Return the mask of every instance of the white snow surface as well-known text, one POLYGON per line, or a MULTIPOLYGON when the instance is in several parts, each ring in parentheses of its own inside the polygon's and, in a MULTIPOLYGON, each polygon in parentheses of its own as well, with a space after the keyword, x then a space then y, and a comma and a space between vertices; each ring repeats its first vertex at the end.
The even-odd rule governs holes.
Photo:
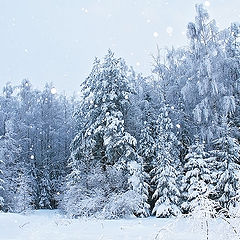
MULTIPOLYGON (((4 213, 0 213, 0 239, 5 240, 87 240, 158 240, 162 239, 167 240, 194 240, 207 239, 204 227, 198 220, 184 218, 174 219, 163 219, 152 217, 142 219, 134 218, 115 220, 107 220, 88 218, 74 219, 70 219, 63 215, 59 211, 53 210, 38 210, 24 214, 4 213)), ((216 220, 211 219, 209 223, 209 240, 214 239, 234 240, 235 239, 239 239, 233 231, 231 226, 220 219, 216 220)), ((232 220, 233 227, 238 228, 239 219, 232 220)))

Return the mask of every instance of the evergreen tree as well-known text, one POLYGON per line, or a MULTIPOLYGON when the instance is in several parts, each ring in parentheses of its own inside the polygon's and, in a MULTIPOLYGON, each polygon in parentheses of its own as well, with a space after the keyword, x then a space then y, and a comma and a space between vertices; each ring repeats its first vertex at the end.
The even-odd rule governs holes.
POLYGON ((216 158, 215 168, 216 174, 216 180, 215 184, 216 198, 219 203, 220 203, 222 207, 228 209, 231 205, 235 206, 234 198, 238 195, 239 183, 239 171, 240 169, 239 165, 240 151, 240 147, 238 142, 235 138, 231 136, 231 133, 229 125, 226 121, 226 119, 223 119, 222 128, 222 133, 220 137, 214 141, 214 147, 213 153, 216 158))
POLYGON ((148 183, 150 178, 149 174, 145 171, 143 162, 143 158, 139 158, 139 164, 135 161, 129 163, 130 178, 128 180, 132 190, 137 194, 137 198, 138 200, 136 208, 134 212, 135 215, 139 217, 146 217, 150 215, 150 206, 148 202, 149 202, 149 193, 150 187, 148 183))
MULTIPOLYGON (((137 161, 138 156, 136 152, 136 139, 129 134, 125 129, 125 118, 130 104, 129 95, 133 93, 129 85, 127 74, 127 67, 125 63, 122 59, 116 59, 110 50, 101 65, 97 58, 94 63, 93 69, 89 76, 83 84, 83 98, 81 108, 77 113, 78 117, 83 115, 84 119, 79 123, 82 127, 79 131, 72 143, 71 152, 72 150, 72 161, 75 168, 71 170, 77 173, 79 169, 83 171, 82 173, 88 179, 88 174, 92 172, 94 168, 99 169, 101 178, 105 182, 110 183, 100 188, 101 194, 106 197, 111 193, 118 194, 129 189, 127 184, 118 189, 115 184, 111 185, 111 181, 109 181, 109 172, 112 167, 118 169, 121 176, 120 181, 127 183, 129 172, 127 164, 132 161, 137 161)), ((86 192, 95 193, 94 188, 99 188, 95 185, 92 189, 86 185, 86 192)), ((72 174, 68 176, 69 181, 72 182, 69 178, 72 174)))
POLYGON ((157 217, 166 217, 175 216, 180 213, 179 206, 179 199, 180 195, 179 188, 177 181, 179 173, 177 170, 179 165, 179 161, 176 150, 174 145, 178 143, 176 137, 172 131, 173 126, 169 117, 169 110, 165 104, 161 107, 159 117, 157 121, 157 128, 156 151, 156 158, 154 161, 153 169, 151 172, 152 176, 152 180, 155 184, 155 188, 154 192, 153 197, 156 201, 153 210, 157 217))
POLYGON ((33 198, 31 186, 32 186, 32 182, 31 184, 32 179, 25 173, 25 170, 19 172, 18 183, 17 195, 15 199, 15 207, 14 211, 19 213, 22 212, 33 209, 34 198, 33 198))
POLYGON ((184 172, 184 176, 182 180, 182 187, 184 202, 182 205, 183 211, 186 212, 193 211, 198 204, 199 199, 201 194, 204 194, 206 190, 210 191, 212 182, 211 177, 211 162, 208 160, 211 160, 208 153, 204 151, 204 145, 200 143, 198 138, 196 138, 195 142, 196 143, 189 147, 189 151, 185 158, 184 172))

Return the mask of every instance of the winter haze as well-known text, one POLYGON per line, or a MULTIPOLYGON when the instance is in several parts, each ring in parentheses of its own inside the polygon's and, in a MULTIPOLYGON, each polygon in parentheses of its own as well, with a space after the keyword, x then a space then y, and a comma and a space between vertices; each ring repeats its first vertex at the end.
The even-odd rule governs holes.
POLYGON ((201 1, 187 0, 183 1, 175 0, 142 0, 138 1, 130 0, 91 0, 79 1, 49 0, 36 1, 0 0, 0 50, 1 54, 0 61, 0 82, 2 87, 8 80, 15 84, 19 84, 23 78, 29 79, 35 87, 42 88, 46 82, 53 82, 58 90, 70 93, 78 91, 80 83, 84 80, 90 71, 94 57, 97 56, 102 57, 110 47, 118 56, 125 58, 128 64, 134 66, 136 70, 146 74, 150 73, 152 62, 151 54, 155 54, 157 43, 160 47, 183 46, 187 41, 185 34, 187 23, 193 21, 195 12, 194 7, 195 3, 204 3, 209 11, 211 18, 215 18, 220 28, 229 26, 230 22, 238 21, 240 13, 240 0, 223 0, 201 1))

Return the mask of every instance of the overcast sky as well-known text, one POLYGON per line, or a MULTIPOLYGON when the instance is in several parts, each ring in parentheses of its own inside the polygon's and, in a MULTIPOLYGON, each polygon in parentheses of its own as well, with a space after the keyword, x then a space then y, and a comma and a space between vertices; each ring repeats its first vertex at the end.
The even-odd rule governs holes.
POLYGON ((220 29, 226 27, 232 22, 240 21, 240 0, 214 0, 206 1, 184 0, 58 0, 0 0, 0 88, 8 81, 18 85, 24 77, 29 79, 35 87, 42 88, 46 82, 53 82, 58 91, 65 91, 69 94, 78 89, 81 83, 90 71, 95 56, 103 57, 109 48, 116 52, 117 56, 125 58, 128 64, 133 66, 138 71, 148 74, 151 68, 151 54, 156 53, 156 46, 165 47, 186 45, 187 40, 185 34, 187 23, 194 20, 195 12, 194 3, 204 3, 210 14, 211 18, 215 18, 220 29))

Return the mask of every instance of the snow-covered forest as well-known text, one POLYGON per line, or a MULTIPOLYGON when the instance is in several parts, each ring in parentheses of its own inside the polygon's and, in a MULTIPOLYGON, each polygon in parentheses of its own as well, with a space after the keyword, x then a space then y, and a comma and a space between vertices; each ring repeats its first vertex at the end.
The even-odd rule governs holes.
POLYGON ((213 217, 222 213, 226 216, 239 216, 240 190, 240 33, 240 23, 231 23, 227 29, 219 30, 215 21, 211 19, 202 5, 196 5, 196 18, 187 27, 188 46, 168 49, 158 48, 152 59, 152 76, 145 76, 136 72, 110 50, 106 54, 103 58, 96 58, 93 63, 91 72, 82 84, 81 97, 74 95, 70 97, 56 92, 55 86, 49 82, 41 91, 34 88, 29 80, 24 80, 18 85, 6 84, 0 96, 0 211, 18 213, 32 209, 59 209, 71 217, 94 217, 112 219, 134 216, 139 217, 153 216, 167 218, 203 211, 213 217))

